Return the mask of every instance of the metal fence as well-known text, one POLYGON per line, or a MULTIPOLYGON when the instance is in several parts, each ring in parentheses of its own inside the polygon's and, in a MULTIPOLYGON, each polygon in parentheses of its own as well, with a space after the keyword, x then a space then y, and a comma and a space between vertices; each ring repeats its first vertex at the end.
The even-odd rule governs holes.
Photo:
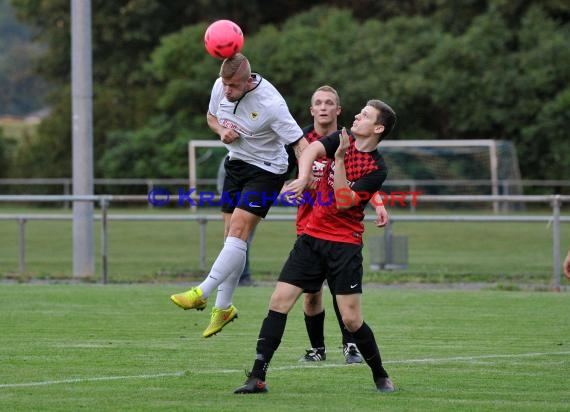
MULTIPOLYGON (((570 222, 570 217, 561 215, 561 207, 563 202, 570 202, 570 196, 553 195, 549 196, 497 196, 487 195, 473 196, 469 195, 459 196, 452 195, 446 196, 438 196, 418 195, 417 202, 436 203, 446 202, 457 203, 482 202, 516 202, 549 204, 553 213, 549 215, 420 215, 413 214, 401 216, 391 216, 391 222, 407 221, 418 222, 426 221, 433 222, 437 221, 456 222, 549 222, 552 226, 552 252, 553 284, 556 289, 560 289, 561 259, 560 249, 561 227, 561 222, 570 222)), ((0 203, 57 202, 91 202, 100 205, 100 213, 93 216, 94 220, 101 221, 101 258, 102 268, 101 279, 102 283, 107 283, 108 275, 108 222, 113 220, 122 221, 195 221, 199 224, 200 236, 200 270, 206 270, 206 226, 209 221, 218 221, 222 219, 220 215, 203 215, 198 213, 182 215, 114 215, 108 213, 110 203, 133 202, 148 202, 147 196, 125 195, 0 195, 0 203)), ((25 251, 26 247, 25 228, 26 222, 33 220, 72 220, 73 215, 50 214, 10 213, 0 215, 0 220, 12 220, 19 223, 19 272, 25 272, 25 251)), ((266 220, 271 221, 295 221, 295 215, 273 215, 269 214, 266 220)), ((365 220, 374 220, 374 216, 367 216, 365 220)), ((171 200, 179 200, 178 196, 171 196, 171 200)))

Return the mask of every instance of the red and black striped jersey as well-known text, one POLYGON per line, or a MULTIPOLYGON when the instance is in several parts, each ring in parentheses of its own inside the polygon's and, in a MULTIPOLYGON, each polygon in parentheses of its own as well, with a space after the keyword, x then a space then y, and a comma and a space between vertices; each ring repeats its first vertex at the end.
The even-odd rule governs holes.
MULTIPOLYGON (((337 209, 337 197, 341 196, 341 193, 334 193, 334 155, 340 143, 340 131, 319 140, 325 147, 328 160, 322 177, 317 188, 316 199, 304 230, 306 234, 321 239, 345 243, 362 244, 364 209, 368 201, 364 200, 360 204, 345 210, 337 209)), ((347 182, 350 189, 362 195, 368 193, 368 200, 380 189, 387 176, 387 167, 381 154, 376 150, 369 152, 361 152, 356 149, 354 136, 350 135, 350 145, 345 155, 345 165, 347 182)))

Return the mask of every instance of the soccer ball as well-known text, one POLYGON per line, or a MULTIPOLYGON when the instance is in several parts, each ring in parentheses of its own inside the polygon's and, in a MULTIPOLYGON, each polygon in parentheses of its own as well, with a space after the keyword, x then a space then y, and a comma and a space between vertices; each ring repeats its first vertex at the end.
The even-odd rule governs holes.
POLYGON ((204 36, 204 41, 205 47, 209 54, 216 58, 223 59, 231 57, 242 49, 244 42, 244 37, 241 28, 235 23, 229 20, 217 20, 210 25, 207 29, 204 36))

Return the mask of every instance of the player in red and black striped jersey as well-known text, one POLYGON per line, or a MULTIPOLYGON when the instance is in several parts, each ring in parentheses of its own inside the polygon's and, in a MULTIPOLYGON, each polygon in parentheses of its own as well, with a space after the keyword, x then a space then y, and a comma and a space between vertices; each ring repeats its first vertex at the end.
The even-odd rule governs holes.
MULTIPOLYGON (((311 98, 310 112, 314 122, 303 129, 304 135, 309 144, 323 137, 338 131, 338 118, 342 109, 338 92, 331 86, 325 85, 316 89, 311 98)), ((303 305, 304 319, 311 346, 301 358, 300 361, 315 362, 326 360, 326 352, 324 334, 325 311, 321 289, 318 293, 305 293, 303 305)), ((362 363, 362 357, 355 344, 351 334, 344 326, 336 301, 333 296, 333 305, 336 317, 341 331, 343 353, 346 364, 362 363)), ((317 190, 310 189, 305 192, 305 196, 310 196, 311 201, 307 201, 298 206, 296 224, 297 236, 302 235, 313 209, 313 205, 317 198, 317 190)), ((313 179, 316 183, 321 180, 328 160, 326 156, 322 156, 314 160, 312 167, 313 179)), ((388 223, 388 214, 380 199, 376 208, 378 226, 383 227, 388 223)), ((290 168, 296 168, 296 157, 289 150, 290 168)))
MULTIPOLYGON (((327 163, 323 178, 318 182, 317 193, 320 197, 315 204, 304 230, 304 233, 325 240, 362 245, 364 208, 368 201, 381 186, 387 175, 387 170, 383 158, 376 149, 369 152, 363 152, 357 149, 355 139, 347 133, 345 129, 341 132, 337 132, 318 141, 323 146, 328 158, 332 158, 340 144, 343 134, 347 136, 346 158, 344 164, 346 179, 339 183, 336 170, 340 162, 327 163), (364 198, 361 202, 359 197, 364 198), (358 200, 355 205, 354 200, 358 200)), ((319 146, 319 153, 324 150, 319 146)))
POLYGON ((312 181, 312 166, 315 159, 324 155, 329 159, 323 177, 317 186, 317 195, 323 196, 315 204, 303 234, 297 240, 282 270, 270 301, 268 314, 262 324, 256 348, 256 359, 245 383, 233 392, 238 393, 258 393, 267 391, 265 383, 266 371, 273 356, 280 344, 285 328, 288 314, 303 291, 319 291, 325 278, 336 299, 345 326, 353 335, 356 344, 370 368, 377 390, 381 392, 394 392, 394 386, 382 364, 380 353, 373 332, 363 319, 361 309, 362 279, 362 242, 364 207, 373 194, 380 189, 387 175, 385 163, 376 149, 381 138, 387 136, 393 128, 396 120, 395 112, 385 103, 379 100, 370 100, 355 118, 349 134, 346 129, 312 143, 304 150, 299 161, 299 177, 286 187, 299 199, 303 199, 303 191, 312 181))

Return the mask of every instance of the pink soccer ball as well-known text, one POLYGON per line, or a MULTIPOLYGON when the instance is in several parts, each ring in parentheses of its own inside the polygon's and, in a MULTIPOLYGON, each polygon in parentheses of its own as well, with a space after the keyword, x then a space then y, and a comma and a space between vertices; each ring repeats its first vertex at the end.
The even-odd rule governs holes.
POLYGON ((242 50, 244 42, 244 37, 241 29, 235 22, 228 20, 217 20, 211 24, 207 29, 204 36, 204 41, 205 47, 209 54, 219 59, 223 59, 231 57, 242 50))

